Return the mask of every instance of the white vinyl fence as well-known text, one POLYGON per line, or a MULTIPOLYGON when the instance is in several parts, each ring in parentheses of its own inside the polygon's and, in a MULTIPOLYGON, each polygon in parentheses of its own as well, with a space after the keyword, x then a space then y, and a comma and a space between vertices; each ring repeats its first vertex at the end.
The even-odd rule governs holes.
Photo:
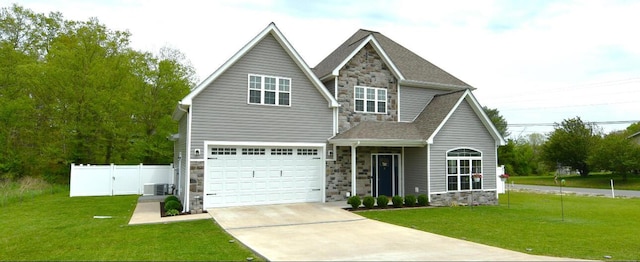
POLYGON ((70 185, 70 196, 99 196, 130 195, 135 194, 142 195, 144 191, 145 185, 162 184, 174 184, 174 170, 173 165, 113 165, 79 165, 71 164, 70 185))
POLYGON ((507 182, 503 182, 500 177, 503 174, 505 174, 505 169, 504 165, 502 165, 496 168, 496 170, 497 192, 500 194, 505 193, 506 183, 507 182))

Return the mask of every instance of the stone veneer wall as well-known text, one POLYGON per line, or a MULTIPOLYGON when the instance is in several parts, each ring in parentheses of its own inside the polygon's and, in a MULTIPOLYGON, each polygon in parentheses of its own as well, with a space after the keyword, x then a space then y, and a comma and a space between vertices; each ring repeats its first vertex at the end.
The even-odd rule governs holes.
POLYGON ((461 192, 452 192, 437 194, 431 194, 431 201, 429 204, 432 206, 448 206, 465 205, 469 205, 473 202, 473 205, 498 205, 498 200, 495 191, 463 191, 461 192))
POLYGON ((341 104, 338 117, 339 132, 345 131, 351 128, 361 121, 397 121, 397 100, 398 96, 397 81, 380 56, 369 43, 367 44, 340 70, 338 78, 338 90, 337 101, 341 104), (362 86, 382 88, 387 88, 387 114, 363 113, 355 113, 354 90, 354 86, 362 86))
MULTIPOLYGON (((347 192, 351 192, 351 147, 345 146, 337 147, 336 157, 336 161, 327 161, 326 180, 327 182, 325 194, 326 193, 326 202, 339 201, 345 201, 347 192)), ((356 150, 356 166, 357 170, 356 179, 356 191, 359 196, 364 196, 371 195, 371 156, 372 153, 401 153, 401 148, 373 147, 358 147, 356 150)))
POLYGON ((202 210, 203 206, 204 177, 204 161, 191 161, 190 166, 189 204, 191 210, 202 210))

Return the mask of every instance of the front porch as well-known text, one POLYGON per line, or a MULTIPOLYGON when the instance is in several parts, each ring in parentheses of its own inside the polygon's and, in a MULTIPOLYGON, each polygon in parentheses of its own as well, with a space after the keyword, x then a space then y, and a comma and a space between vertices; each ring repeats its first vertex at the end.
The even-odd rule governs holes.
POLYGON ((372 196, 385 195, 391 197, 394 195, 404 195, 404 168, 402 155, 404 148, 400 147, 361 147, 339 146, 335 150, 335 161, 327 161, 327 169, 326 198, 327 202, 334 201, 344 201, 350 196, 355 195, 362 196, 372 196), (356 151, 354 156, 351 151, 356 151), (355 180, 355 184, 350 182, 355 180))

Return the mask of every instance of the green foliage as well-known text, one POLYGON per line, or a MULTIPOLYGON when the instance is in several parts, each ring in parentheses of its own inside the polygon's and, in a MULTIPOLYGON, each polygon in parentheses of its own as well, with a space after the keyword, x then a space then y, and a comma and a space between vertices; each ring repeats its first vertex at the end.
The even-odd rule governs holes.
POLYGON ((173 144, 165 139, 169 134, 177 132, 177 125, 170 120, 176 101, 188 93, 193 83, 194 71, 178 51, 163 48, 158 55, 132 50, 129 44, 130 33, 110 30, 96 19, 85 21, 66 21, 60 13, 39 14, 15 4, 0 11, 0 77, 0 145, 0 178, 17 179, 23 176, 42 177, 51 182, 68 182, 69 163, 118 164, 145 163, 152 164, 172 162, 173 144))
POLYGON ((166 202, 165 201, 164 207, 165 211, 172 210, 170 209, 182 210, 182 204, 178 201, 174 200, 170 200, 166 202))
MULTIPOLYGON (((567 176, 563 176, 560 178, 566 180, 566 187, 594 188, 605 189, 610 189, 610 180, 614 180, 615 184, 615 189, 620 190, 640 190, 640 175, 634 174, 613 174, 608 172, 602 173, 591 172, 589 176, 585 177, 573 175, 567 176)), ((558 185, 553 175, 547 175, 545 176, 529 176, 525 177, 519 176, 512 176, 508 179, 516 184, 540 185, 547 186, 556 186, 558 185)))
POLYGON ((548 171, 547 165, 545 165, 541 157, 541 147, 544 142, 544 136, 540 134, 534 133, 525 138, 521 138, 516 140, 512 139, 507 140, 507 145, 498 148, 498 165, 505 165, 506 173, 514 175, 524 175, 541 174, 548 171))
POLYGON ((362 203, 360 197, 356 195, 354 196, 350 196, 352 197, 348 198, 347 204, 351 205, 353 209, 357 209, 361 204, 362 203))
POLYGON ((394 207, 398 208, 403 206, 403 197, 398 195, 396 195, 392 197, 392 203, 393 207, 394 207))
POLYGON ((368 209, 372 209, 375 204, 375 198, 372 196, 365 196, 362 201, 364 206, 368 209))
POLYGON ((177 201, 180 202, 179 198, 177 196, 173 195, 168 195, 170 196, 167 196, 164 200, 165 203, 171 200, 177 201))
POLYGON ((0 250, 0 261, 72 261, 105 260, 118 261, 128 260, 141 261, 161 260, 178 261, 240 261, 250 257, 258 257, 239 243, 229 243, 231 236, 210 220, 186 221, 177 223, 152 224, 140 226, 127 226, 139 196, 87 197, 69 197, 68 189, 54 194, 48 193, 36 196, 27 201, 2 207, 0 214, 2 242, 0 250), (112 219, 93 219, 92 215, 110 215, 112 219), (188 245, 180 245, 176 249, 176 243, 191 243, 188 245))
POLYGON ((481 107, 485 113, 490 119, 498 131, 500 135, 504 138, 509 137, 510 133, 507 128, 508 126, 507 122, 497 109, 492 109, 485 106, 481 107))
POLYGON ((542 147, 542 152, 543 159, 551 165, 555 165, 570 166, 571 168, 579 170, 582 176, 587 176, 590 170, 587 160, 598 140, 595 124, 584 122, 578 117, 570 119, 564 119, 561 124, 556 124, 554 131, 550 134, 548 140, 542 147))
POLYGON ((168 210, 164 213, 168 216, 175 216, 181 213, 176 209, 171 209, 169 210, 168 210))
POLYGON ((404 204, 409 207, 412 207, 416 205, 416 197, 413 195, 406 195, 404 198, 404 204))
POLYGON ((380 208, 387 208, 388 206, 389 200, 387 196, 383 195, 379 195, 376 199, 377 206, 380 208))
POLYGON ((640 199, 634 198, 626 199, 564 195, 565 221, 561 220, 560 197, 554 194, 538 194, 514 191, 510 193, 510 208, 507 209, 507 197, 500 197, 500 206, 480 206, 471 211, 465 207, 417 209, 403 209, 392 212, 375 211, 365 212, 359 215, 372 219, 442 235, 520 252, 530 248, 532 254, 568 258, 575 258, 591 260, 603 260, 603 255, 611 255, 614 260, 637 260, 638 256, 637 249, 638 244, 636 228, 640 228, 640 220, 636 219, 640 214, 640 199), (496 223, 483 223, 479 221, 491 221, 496 223), (453 225, 473 225, 471 226, 451 226, 453 225))
POLYGON ((602 170, 608 170, 619 174, 623 174, 623 179, 626 180, 627 178, 626 174, 640 169, 640 149, 640 145, 636 144, 633 140, 627 139, 627 135, 623 132, 615 132, 605 136, 604 138, 599 141, 593 153, 590 155, 589 162, 593 167, 602 170))
POLYGON ((419 206, 427 206, 428 202, 428 198, 427 195, 423 194, 422 194, 417 197, 417 201, 419 206))

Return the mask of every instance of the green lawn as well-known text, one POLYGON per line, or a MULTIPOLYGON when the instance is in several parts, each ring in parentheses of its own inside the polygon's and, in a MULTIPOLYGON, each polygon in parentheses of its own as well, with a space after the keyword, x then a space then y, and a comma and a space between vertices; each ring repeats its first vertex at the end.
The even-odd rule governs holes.
MULTIPOLYGON (((567 187, 599 188, 602 189, 610 189, 610 180, 614 178, 614 185, 615 189, 626 190, 640 190, 640 176, 629 174, 626 181, 623 180, 622 176, 605 173, 593 173, 586 177, 581 177, 576 175, 566 176, 562 176, 557 180, 565 179, 567 187)), ((508 179, 517 184, 541 185, 552 186, 556 185, 554 180, 554 176, 513 176, 508 179)))
MULTIPOLYGON (((510 192, 510 208, 507 208, 507 195, 500 195, 500 206, 461 207, 452 207, 361 212, 360 215, 373 219, 452 237, 532 254, 586 259, 603 260, 605 255, 611 256, 615 260, 640 260, 640 244, 638 237, 640 230, 640 199, 632 199, 573 196, 564 195, 564 222, 562 218, 560 196, 551 194, 538 194, 522 192, 510 192)), ((407 244, 421 245, 407 240, 407 244)))
POLYGON ((3 206, 0 215, 0 260, 176 260, 244 260, 248 257, 259 258, 236 242, 229 243, 232 238, 211 220, 150 225, 127 226, 127 224, 135 207, 138 196, 94 197, 69 197, 67 192, 43 194, 28 198, 23 201, 15 201, 3 206), (112 216, 112 219, 94 219, 94 215, 112 216))

